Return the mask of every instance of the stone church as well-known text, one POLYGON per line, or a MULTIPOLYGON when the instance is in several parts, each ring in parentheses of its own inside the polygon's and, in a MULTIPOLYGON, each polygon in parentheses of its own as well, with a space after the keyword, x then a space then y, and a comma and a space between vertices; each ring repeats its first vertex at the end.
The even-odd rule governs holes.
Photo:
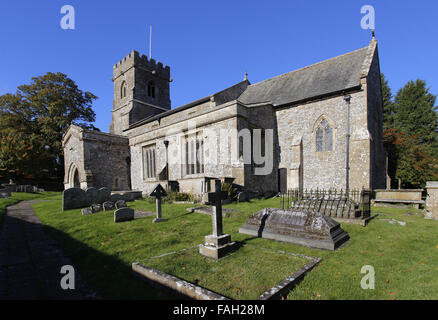
POLYGON ((214 178, 231 183, 242 189, 263 194, 270 192, 296 188, 342 189, 351 188, 385 188, 385 153, 383 147, 383 110, 377 42, 373 36, 369 46, 253 84, 248 81, 246 75, 243 81, 223 90, 182 106, 171 109, 170 90, 169 85, 171 81, 170 68, 133 50, 113 67, 114 99, 109 133, 89 131, 72 124, 63 138, 65 166, 64 187, 107 187, 113 190, 141 190, 146 195, 158 183, 169 189, 200 195, 212 190, 214 178), (263 165, 255 160, 255 150, 271 162, 267 170, 257 170, 263 165), (256 136, 260 138, 260 148, 254 142, 256 136))

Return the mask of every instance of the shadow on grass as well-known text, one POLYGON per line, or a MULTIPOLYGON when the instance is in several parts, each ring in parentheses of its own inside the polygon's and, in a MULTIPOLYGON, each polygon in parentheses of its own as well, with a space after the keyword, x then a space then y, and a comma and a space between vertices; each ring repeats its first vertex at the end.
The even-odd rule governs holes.
POLYGON ((182 299, 180 297, 165 291, 152 287, 137 277, 132 271, 131 266, 116 257, 98 251, 71 237, 65 233, 51 227, 44 225, 44 231, 55 240, 58 242, 60 248, 69 256, 73 263, 75 268, 92 288, 104 299, 124 299, 137 300, 141 299, 154 300, 167 300, 182 299))

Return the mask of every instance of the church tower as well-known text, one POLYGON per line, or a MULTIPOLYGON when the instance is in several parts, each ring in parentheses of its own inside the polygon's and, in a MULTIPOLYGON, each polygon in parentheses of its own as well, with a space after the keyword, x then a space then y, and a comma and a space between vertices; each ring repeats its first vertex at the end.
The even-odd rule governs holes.
POLYGON ((110 127, 110 133, 121 135, 125 135, 124 130, 128 129, 130 125, 139 121, 169 110, 171 107, 169 88, 170 76, 170 66, 165 66, 160 62, 156 62, 153 58, 149 59, 144 55, 140 56, 137 51, 133 51, 116 64, 113 67, 114 96, 112 114, 112 121, 110 127))

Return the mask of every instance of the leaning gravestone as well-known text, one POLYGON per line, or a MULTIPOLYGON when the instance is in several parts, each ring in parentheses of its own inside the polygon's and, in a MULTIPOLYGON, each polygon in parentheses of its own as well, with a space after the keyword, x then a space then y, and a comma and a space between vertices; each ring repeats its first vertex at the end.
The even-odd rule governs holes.
POLYGON ((285 242, 292 243, 318 249, 334 250, 349 239, 349 235, 340 226, 340 224, 331 218, 316 211, 308 210, 287 210, 266 208, 251 216, 247 219, 243 226, 239 229, 239 233, 285 242))
POLYGON ((126 199, 122 196, 124 195, 116 194, 112 194, 109 199, 109 201, 113 202, 114 203, 115 203, 120 200, 124 200, 126 199))
POLYGON ((92 204, 91 207, 93 213, 99 212, 102 211, 102 205, 100 204, 92 204))
POLYGON ((127 207, 125 200, 119 200, 115 202, 115 207, 118 209, 122 208, 127 207))
POLYGON ((106 211, 112 211, 116 209, 116 208, 114 203, 110 201, 107 201, 103 203, 103 210, 106 211))
POLYGON ((114 213, 114 222, 116 223, 125 221, 129 221, 134 219, 134 210, 131 208, 126 207, 124 208, 117 209, 114 213))
POLYGON ((63 191, 62 203, 62 207, 63 211, 66 210, 83 208, 88 206, 90 205, 87 199, 87 195, 85 191, 79 188, 70 188, 63 191))

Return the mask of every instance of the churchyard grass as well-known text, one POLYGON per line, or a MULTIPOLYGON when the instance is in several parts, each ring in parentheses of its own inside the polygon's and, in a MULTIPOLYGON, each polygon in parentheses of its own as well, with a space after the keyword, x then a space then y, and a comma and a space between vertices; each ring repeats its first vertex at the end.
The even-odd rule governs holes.
MULTIPOLYGON (((264 200, 253 200, 249 203, 230 204, 223 207, 239 210, 227 214, 223 219, 225 233, 231 234, 233 240, 243 244, 276 250, 282 250, 314 257, 320 257, 324 260, 307 274, 288 296, 288 299, 438 299, 438 221, 424 220, 419 210, 373 207, 372 214, 381 213, 365 227, 351 224, 342 224, 343 229, 349 233, 351 238, 345 246, 335 251, 318 250, 239 234, 238 230, 248 216, 266 207, 280 207, 280 198, 264 200), (361 270, 364 265, 372 265, 375 271, 375 290, 361 289, 361 270), (390 219, 407 222, 405 227, 397 223, 391 224, 390 219)), ((203 214, 186 212, 186 208, 193 207, 193 204, 163 204, 163 217, 169 221, 161 223, 152 223, 153 216, 115 224, 112 212, 101 212, 83 217, 78 209, 61 213, 61 200, 42 203, 33 206, 49 234, 57 240, 64 251, 69 254, 81 274, 105 299, 163 299, 172 297, 158 291, 132 275, 131 264, 137 261, 144 263, 147 258, 191 247, 203 243, 205 235, 211 233, 211 217, 203 214)), ((208 282, 210 286, 218 285, 222 278, 201 279, 205 266, 198 255, 193 255, 193 259, 187 262, 191 270, 187 272, 188 280, 208 282), (195 265, 200 263, 197 277, 195 265)), ((137 210, 154 211, 155 205, 146 201, 129 202, 128 206, 137 210)), ((171 259, 164 264, 164 269, 171 270, 173 266, 171 259)), ((254 289, 248 294, 254 297, 262 293, 254 289)), ((236 263, 230 273, 244 267, 236 263)), ((266 259, 260 259, 252 263, 266 263, 266 259)), ((233 258, 229 256, 223 259, 231 262, 233 258)), ((283 278, 282 270, 277 276, 283 278)))
POLYGON ((198 285, 232 299, 243 300, 255 300, 263 293, 279 283, 286 278, 310 262, 309 259, 271 250, 262 249, 259 247, 248 244, 241 247, 236 251, 225 258, 218 261, 200 255, 198 247, 192 248, 161 257, 154 258, 141 262, 146 266, 151 267, 198 285))
POLYGON ((30 193, 22 193, 12 192, 10 198, 4 198, 0 199, 0 231, 1 229, 7 207, 26 200, 41 199, 50 199, 54 200, 57 199, 61 199, 62 195, 58 192, 52 192, 30 193))

